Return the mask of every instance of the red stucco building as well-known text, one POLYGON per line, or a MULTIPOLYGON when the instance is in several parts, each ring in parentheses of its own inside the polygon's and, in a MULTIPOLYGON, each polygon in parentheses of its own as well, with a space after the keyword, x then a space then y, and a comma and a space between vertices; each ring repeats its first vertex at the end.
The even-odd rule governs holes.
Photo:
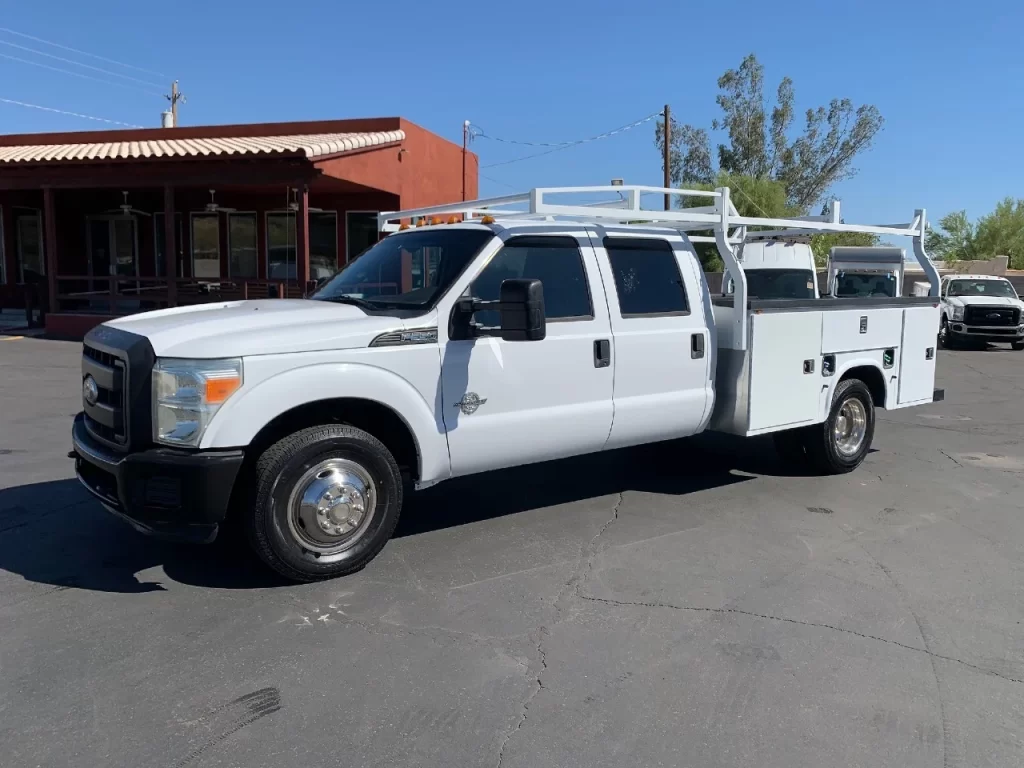
POLYGON ((356 256, 377 239, 376 213, 476 198, 478 161, 474 154, 402 118, 367 119, 0 136, 0 307, 20 307, 28 303, 45 309, 47 331, 73 337, 113 315, 187 303, 253 297, 301 295, 315 281, 356 256))

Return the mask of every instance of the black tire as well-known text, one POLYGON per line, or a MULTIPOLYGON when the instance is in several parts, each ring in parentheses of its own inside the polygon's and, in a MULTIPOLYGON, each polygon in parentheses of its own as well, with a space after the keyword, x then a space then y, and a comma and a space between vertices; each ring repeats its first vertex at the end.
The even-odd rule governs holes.
POLYGON ((946 316, 941 318, 940 329, 938 336, 938 347, 945 349, 951 349, 953 346, 952 336, 946 316))
POLYGON ((1016 351, 1024 350, 1024 341, 1016 341, 1011 343, 1011 348, 1016 351))
MULTIPOLYGON (((259 458, 255 471, 256 488, 254 505, 246 513, 246 524, 250 545, 264 562, 287 579, 300 582, 323 580, 351 573, 363 567, 382 550, 397 525, 403 500, 403 484, 399 469, 392 455, 381 442, 365 431, 345 425, 332 424, 303 429, 270 446, 259 458), (300 482, 306 487, 335 469, 315 474, 314 469, 323 465, 325 461, 353 467, 372 481, 373 506, 361 531, 357 528, 348 547, 340 551, 315 551, 316 545, 302 539, 308 524, 299 518, 294 502, 300 482)), ((326 535, 312 527, 314 536, 326 535)))
MULTIPOLYGON (((853 471, 862 463, 870 448, 875 426, 874 404, 869 389, 860 379, 847 379, 838 385, 834 394, 829 416, 824 423, 808 429, 806 445, 809 459, 818 473, 826 475, 844 474, 853 471), (864 416, 863 435, 856 449, 851 453, 844 453, 840 448, 840 443, 836 436, 836 427, 845 406, 849 400, 857 400, 864 416)), ((857 407, 851 403, 851 408, 857 407)))

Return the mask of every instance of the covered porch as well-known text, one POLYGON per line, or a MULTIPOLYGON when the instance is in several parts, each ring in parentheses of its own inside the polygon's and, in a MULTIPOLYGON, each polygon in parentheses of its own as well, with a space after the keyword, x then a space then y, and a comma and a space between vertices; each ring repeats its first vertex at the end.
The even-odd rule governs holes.
MULTIPOLYGON (((112 316, 179 305, 250 298, 299 297, 377 241, 376 213, 409 205, 458 200, 459 184, 427 191, 410 183, 409 172, 430 171, 408 155, 430 156, 396 124, 389 130, 291 134, 225 136, 223 126, 217 136, 108 142, 0 146, 0 234, 3 246, 0 305, 42 309, 48 333, 76 337, 112 316)), ((444 141, 411 126, 437 142, 444 141)))

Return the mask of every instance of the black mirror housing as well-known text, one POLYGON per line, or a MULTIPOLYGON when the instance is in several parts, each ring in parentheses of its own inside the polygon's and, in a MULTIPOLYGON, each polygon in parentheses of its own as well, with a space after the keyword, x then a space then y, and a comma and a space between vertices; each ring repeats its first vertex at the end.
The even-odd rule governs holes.
POLYGON ((506 279, 501 284, 499 297, 501 324, 500 336, 505 341, 542 341, 546 335, 546 324, 542 281, 535 279, 506 279))

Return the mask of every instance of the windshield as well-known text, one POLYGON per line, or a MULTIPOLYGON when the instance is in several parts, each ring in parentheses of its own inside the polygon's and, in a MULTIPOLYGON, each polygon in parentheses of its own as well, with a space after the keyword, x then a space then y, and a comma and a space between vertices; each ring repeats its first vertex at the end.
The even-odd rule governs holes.
POLYGON ((816 277, 815 273, 809 270, 785 269, 753 269, 745 271, 749 298, 770 299, 806 299, 815 297, 814 288, 816 277))
POLYGON ((860 274, 841 271, 836 272, 834 294, 837 297, 896 297, 896 277, 892 274, 860 274))
POLYGON ((356 301, 374 308, 425 309, 431 307, 461 273, 467 265, 494 236, 492 232, 482 229, 432 227, 428 229, 398 233, 384 238, 342 269, 310 298, 327 301, 356 301))
POLYGON ((948 296, 955 297, 970 297, 975 296, 992 297, 1017 298, 1017 294, 1009 281, 1003 280, 983 280, 957 279, 951 281, 948 288, 948 296))

